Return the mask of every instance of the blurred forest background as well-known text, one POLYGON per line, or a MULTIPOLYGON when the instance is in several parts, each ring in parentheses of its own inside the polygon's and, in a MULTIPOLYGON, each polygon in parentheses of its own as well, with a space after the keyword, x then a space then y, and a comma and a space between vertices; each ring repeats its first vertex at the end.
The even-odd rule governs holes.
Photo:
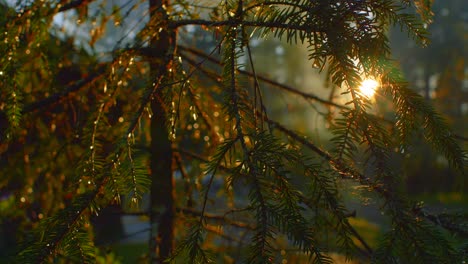
MULTIPOLYGON (((433 23, 428 26, 431 42, 424 48, 417 45, 399 28, 393 28, 388 31, 395 60, 401 67, 411 87, 434 104, 436 108, 449 122, 463 150, 468 150, 468 4, 465 0, 435 0, 433 7, 433 23)), ((126 42, 136 37, 146 16, 137 17, 139 12, 130 12, 132 7, 123 0, 92 2, 87 10, 73 10, 61 13, 54 18, 54 27, 51 31, 56 37, 56 43, 49 43, 49 52, 59 58, 65 56, 63 70, 56 80, 50 80, 52 86, 68 84, 82 74, 84 68, 109 60, 116 46, 125 47, 126 42), (90 23, 74 23, 82 16, 81 12, 100 18, 114 16, 107 23, 106 31, 101 37, 97 31, 89 34, 92 27, 90 23), (115 10, 116 5, 122 7, 117 18, 115 10), (80 51, 68 54, 64 49, 80 51)), ((468 213, 468 187, 466 176, 449 166, 449 162, 424 142, 421 135, 415 135, 413 143, 407 155, 392 161, 392 167, 402 168, 406 188, 413 201, 424 201, 428 208, 438 213, 458 212, 463 215, 468 213)), ((307 46, 291 45, 274 38, 252 40, 251 46, 256 73, 277 82, 292 87, 300 87, 302 93, 316 95, 320 98, 339 103, 340 92, 327 82, 326 76, 309 60, 307 46)), ((27 175, 20 179, 4 178, 3 173, 0 182, 0 262, 17 249, 20 230, 28 228, 43 217, 42 211, 54 202, 44 197, 34 198, 36 191, 26 188, 27 175), (22 204, 17 204, 18 196, 22 204), (28 200, 36 201, 29 205, 28 200)), ((102 246, 101 250, 113 249, 115 253, 107 255, 107 259, 99 259, 100 263, 110 263, 119 260, 123 263, 134 263, 147 252, 148 219, 134 212, 130 208, 118 209, 110 207, 108 215, 104 212, 92 220, 97 232, 96 243, 102 246)), ((307 136, 326 148, 332 136, 326 121, 338 114, 339 108, 314 103, 298 93, 286 94, 275 86, 262 87, 264 99, 268 107, 268 115, 274 116, 283 123, 307 136)), ((372 194, 357 184, 344 181, 340 187, 345 191, 345 204, 356 212, 358 216, 349 220, 372 246, 376 245, 379 235, 389 226, 379 209, 372 194)), ((200 27, 188 27, 180 31, 178 43, 183 47, 209 53, 216 44, 216 36, 200 27)), ((376 116, 392 118, 387 100, 381 100, 377 91, 373 111, 376 116)), ((211 137, 201 134, 192 138, 186 138, 185 142, 194 146, 205 144, 211 137)), ((14 156, 5 157, 0 143, 0 173, 4 164, 14 162, 14 156)), ((239 57, 239 62, 244 65, 243 70, 251 71, 247 57, 239 57)), ((18 167, 22 167, 27 158, 18 153, 18 167)), ((211 1, 197 1, 197 6, 211 6, 211 1)), ((123 122, 117 112, 111 123, 123 122)), ((196 130, 199 123, 193 122, 187 128, 196 130)), ((144 14, 145 6, 139 6, 135 8, 144 14)), ((206 77, 206 85, 213 85, 213 81, 206 77)), ((57 158, 57 154, 49 153, 47 158, 57 158)), ((182 181, 181 172, 177 172, 176 179, 182 181)), ((60 131, 60 125, 56 124, 52 130, 60 131)), ((127 85, 139 85, 137 79, 127 85)), ((0 133, 6 133, 6 127, 0 127, 0 133)), ((61 195, 67 201, 67 193, 49 195, 61 195)), ((203 7, 198 16, 203 17, 203 7)), ((90 93, 90 103, 95 99, 90 93)), ((48 188, 47 192, 53 192, 54 188, 48 188)), ((61 144, 56 142, 58 152, 61 144)), ((0 22, 4 18, 0 11, 0 22)), ((33 148, 32 144, 23 148, 33 148)), ((186 61, 193 55, 187 55, 186 61)), ((9 4, 4 2, 4 9, 9 4)), ((52 185, 60 183, 48 182, 52 185)))

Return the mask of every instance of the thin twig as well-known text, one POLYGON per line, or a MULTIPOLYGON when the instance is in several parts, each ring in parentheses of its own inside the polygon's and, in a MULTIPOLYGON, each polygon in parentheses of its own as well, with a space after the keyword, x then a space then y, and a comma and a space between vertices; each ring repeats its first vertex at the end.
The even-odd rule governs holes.
MULTIPOLYGON (((249 71, 238 69, 239 73, 246 75, 250 77, 255 78, 271 85, 276 88, 280 88, 281 89, 292 93, 300 96, 306 99, 316 101, 326 105, 332 106, 341 109, 348 109, 348 107, 323 99, 315 95, 308 93, 303 92, 288 85, 282 84, 262 75, 249 72, 249 71)), ((178 45, 178 49, 184 51, 189 52, 198 56, 205 58, 206 60, 221 66, 224 64, 222 62, 198 50, 191 48, 178 45)))
POLYGON ((286 23, 276 22, 253 21, 249 21, 233 19, 221 21, 212 21, 201 19, 188 19, 186 20, 171 21, 169 24, 169 28, 177 28, 190 25, 195 25, 211 27, 217 27, 221 26, 236 27, 241 25, 245 27, 262 27, 272 29, 297 30, 310 32, 313 31, 319 31, 319 28, 314 28, 310 25, 295 25, 286 23))
POLYGON ((86 77, 67 87, 61 91, 50 96, 44 99, 28 104, 23 107, 22 113, 24 114, 28 113, 33 112, 41 108, 51 105, 60 101, 66 97, 70 94, 79 90, 86 86, 87 84, 91 83, 96 80, 105 73, 107 66, 102 64, 99 68, 86 77))
POLYGON ((60 7, 58 10, 58 12, 62 12, 67 11, 71 9, 79 7, 84 4, 88 5, 90 3, 94 1, 92 0, 74 0, 72 1, 60 6, 60 7))

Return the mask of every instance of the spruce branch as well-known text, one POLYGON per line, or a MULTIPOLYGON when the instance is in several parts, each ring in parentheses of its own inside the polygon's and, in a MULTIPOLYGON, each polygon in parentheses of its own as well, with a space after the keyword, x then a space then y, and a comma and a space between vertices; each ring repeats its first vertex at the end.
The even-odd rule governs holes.
POLYGON ((445 213, 435 215, 428 213, 426 209, 420 206, 414 206, 413 209, 414 213, 427 219, 435 225, 440 226, 454 234, 457 234, 463 237, 468 238, 468 225, 466 222, 466 214, 460 213, 449 214, 445 213))
MULTIPOLYGON (((313 94, 304 92, 298 89, 285 84, 282 84, 271 79, 265 76, 244 70, 240 69, 237 69, 238 72, 271 85, 272 87, 284 90, 300 96, 308 100, 316 101, 328 106, 332 106, 341 109, 347 109, 347 107, 321 98, 313 94)), ((190 47, 186 47, 181 45, 177 45, 179 50, 188 52, 201 57, 209 61, 218 65, 222 66, 223 64, 222 62, 196 49, 190 47)), ((195 61, 190 59, 186 56, 182 54, 185 60, 190 61, 188 62, 194 63, 195 61)))
POLYGON ((71 94, 71 93, 76 92, 85 87, 89 84, 93 82, 98 80, 102 76, 103 76, 106 71, 108 66, 104 64, 99 67, 94 71, 83 79, 79 80, 73 84, 66 87, 62 90, 50 96, 39 101, 33 102, 25 105, 22 110, 22 113, 25 114, 36 111, 42 108, 47 107, 56 103, 62 100, 71 94))
POLYGON ((77 8, 81 6, 87 5, 93 2, 95 0, 72 0, 67 3, 58 5, 58 12, 63 12, 67 11, 71 9, 77 8))
MULTIPOLYGON (((196 220, 173 256, 182 251, 191 263, 206 263, 215 260, 205 248, 207 231, 228 239, 227 235, 211 229, 213 223, 224 225, 252 236, 250 262, 271 262, 278 232, 288 237, 286 248, 293 245, 311 257, 310 262, 327 263, 331 261, 320 248, 320 232, 336 234, 339 248, 347 251, 356 244, 350 239, 356 237, 376 263, 423 262, 450 262, 456 253, 467 252, 466 245, 456 252, 441 230, 463 236, 468 235, 463 220, 450 215, 432 215, 419 206, 412 207, 400 189, 402 178, 399 173, 391 170, 388 164, 395 146, 406 149, 414 132, 422 127, 427 139, 448 158, 453 166, 463 170, 466 159, 454 136, 441 116, 414 94, 397 78, 386 76, 389 67, 379 66, 381 57, 388 57, 389 50, 384 28, 394 24, 406 27, 411 35, 425 44, 424 23, 430 22, 430 0, 341 1, 337 4, 325 1, 293 0, 252 1, 238 0, 221 0, 219 6, 211 7, 210 19, 193 19, 189 3, 154 0, 150 2, 151 21, 138 35, 133 48, 119 49, 124 39, 130 40, 130 33, 117 41, 113 54, 130 55, 151 65, 149 80, 155 83, 142 89, 138 86, 149 79, 131 76, 131 89, 111 95, 109 101, 98 101, 90 113, 82 113, 88 122, 85 128, 85 150, 76 144, 93 179, 93 185, 76 184, 72 187, 76 195, 69 205, 43 220, 18 256, 18 260, 24 262, 53 260, 51 255, 67 257, 63 261, 93 262, 95 245, 89 240, 89 233, 79 229, 93 212, 109 201, 109 195, 120 195, 121 190, 135 194, 147 186, 145 168, 134 152, 134 133, 138 124, 149 125, 142 117, 148 105, 165 108, 162 90, 180 83, 179 104, 172 114, 177 115, 171 128, 175 136, 176 126, 185 123, 179 116, 184 107, 180 98, 188 93, 187 102, 202 119, 201 133, 206 127, 215 134, 220 127, 226 138, 223 144, 215 144, 216 152, 208 157, 177 148, 179 158, 174 160, 184 178, 188 179, 191 172, 198 173, 199 161, 207 163, 205 192, 200 195, 203 202, 201 208, 177 208, 177 212, 196 220), (329 65, 330 80, 336 87, 345 85, 352 98, 349 105, 342 105, 288 85, 284 85, 257 74, 253 63, 247 33, 258 30, 262 36, 271 34, 290 43, 306 43, 310 59, 319 69, 329 65), (264 85, 304 98, 308 102, 342 110, 343 117, 336 120, 336 141, 338 155, 331 154, 315 143, 267 116, 260 88, 264 85), (340 202, 336 175, 362 183, 382 198, 393 227, 385 236, 381 247, 373 251, 346 219, 351 215, 340 202), (153 46, 165 46, 157 32, 161 28, 166 34, 188 26, 223 33, 222 39, 213 50, 224 49, 223 60, 219 61, 195 49, 180 46, 182 56, 193 69, 189 74, 172 74, 173 64, 167 64, 175 53, 175 33, 168 52, 145 47, 149 40, 153 46), (385 124, 395 125, 366 112, 371 106, 356 90, 362 72, 382 74, 390 85, 385 88, 392 95, 397 117, 395 126, 401 137, 398 142, 390 142, 385 124), (215 177, 225 177, 225 184, 234 186, 236 178, 248 184, 250 204, 241 209, 250 220, 238 221, 229 215, 237 211, 228 203, 223 215, 209 213, 209 190, 215 188, 215 177), (111 100, 119 100, 134 92, 142 97, 124 99, 125 105, 111 105, 124 112, 131 111, 129 124, 111 128, 113 133, 103 134, 105 119, 114 114, 107 110, 111 100), (377 167, 371 175, 354 163, 360 144, 364 145, 366 163, 377 167), (214 120, 204 106, 221 102, 227 115, 214 120), (219 85, 212 89, 200 77, 200 88, 188 83, 196 78, 195 73, 206 75, 219 85), (299 174, 311 182, 311 194, 302 195, 303 187, 292 179, 299 174), (238 69, 241 55, 247 55, 253 72, 238 69), (423 20, 406 13, 407 4, 415 4, 423 20), (302 148, 314 152, 310 160, 299 153, 302 148), (205 103, 198 99, 195 93, 201 91, 210 100, 205 103), (102 149, 98 149, 102 136, 112 140, 102 149), (206 61, 223 68, 222 75, 215 69, 209 69, 206 61), (291 139, 287 145, 275 140, 274 132, 286 141, 291 139), (253 81, 251 86, 244 85, 243 80, 253 81), (263 123, 271 129, 265 131, 263 123), (184 164, 181 155, 188 159, 184 164), (156 2, 159 10, 152 8, 156 2), (119 165, 124 158, 121 172, 119 165), (151 102, 153 96, 159 101, 151 102)), ((12 61, 20 62, 23 46, 34 47, 49 30, 53 14, 77 8, 85 11, 92 0, 68 0, 60 4, 20 3, 21 13, 12 12, 16 18, 7 25, 16 36, 16 27, 38 30, 26 39, 12 61)), ((26 92, 17 96, 42 94, 43 86, 30 88, 31 80, 24 80, 24 86, 5 85, 8 89, 2 95, 14 103, 6 105, 11 125, 17 125, 21 115, 46 108, 81 91, 106 73, 112 62, 98 66, 98 73, 81 79, 58 93, 23 106, 23 98, 11 98, 18 87, 26 92)), ((56 123, 66 118, 66 113, 48 114, 41 112, 39 123, 25 119, 25 136, 9 145, 14 148, 19 144, 26 145, 39 138, 42 143, 35 154, 61 144, 72 130, 66 127, 50 139, 41 140, 54 134, 44 128, 38 128, 51 120, 56 123), (36 136, 29 128, 41 133, 36 136)), ((51 71, 39 64, 31 66, 38 76, 49 76, 51 71)), ((196 148, 201 153, 211 153, 211 149, 198 149, 200 143, 188 144, 175 138, 173 143, 196 148)), ((152 224, 164 213, 154 206, 150 212, 152 224)), ((93 102, 95 94, 79 94, 83 102, 93 102)), ((155 131, 166 131, 163 121, 150 127, 155 131)), ((167 133, 152 133, 152 152, 155 148, 156 137, 167 133)), ((111 17, 132 2, 128 1, 112 12, 111 17)), ((152 117, 166 120, 164 109, 152 117)), ((149 134, 138 133, 144 146, 149 134)), ((69 185, 66 175, 64 180, 58 180, 53 184, 69 185)), ((82 166, 74 171, 82 177, 82 166)), ((0 160, 12 165, 10 157, 0 160)), ((14 156, 21 156, 21 151, 13 150, 14 156)), ((191 195, 191 185, 187 183, 187 192, 191 195)), ((152 168, 159 162, 157 158, 152 161, 152 168)), ((30 164, 23 175, 29 176, 30 164)), ((124 16, 129 16, 134 8, 130 8, 124 16)), ((33 169, 42 169, 34 161, 33 169)), ((181 132, 185 139, 191 132, 181 132)), ((103 26, 109 17, 103 15, 103 26)), ((18 70, 30 69, 21 65, 18 70)), ((145 19, 141 15, 136 24, 145 19)), ((66 161, 73 161, 73 154, 66 161)), ((63 174, 71 174, 68 168, 63 174)), ((46 54, 45 60, 52 58, 46 54)))
MULTIPOLYGON (((44 220, 45 227, 37 229, 45 234, 36 234, 35 238, 37 242, 25 246, 20 252, 17 259, 20 260, 26 260, 32 257, 41 264, 49 255, 54 253, 61 242, 73 229, 73 227, 76 223, 92 204, 96 198, 104 189, 110 178, 104 171, 110 171, 113 164, 107 163, 101 170, 95 173, 100 176, 96 178, 94 188, 76 197, 68 208, 63 209, 59 211, 49 219, 44 220)), ((142 98, 139 109, 127 128, 127 132, 122 140, 127 141, 127 135, 133 132, 138 123, 139 119, 144 112, 144 109, 151 99, 154 92, 157 88, 163 89, 160 83, 162 77, 161 75, 155 85, 149 88, 142 98)), ((114 151, 114 156, 119 157, 125 150, 125 145, 117 145, 114 151)))
POLYGON ((228 211, 222 215, 203 212, 204 211, 198 211, 191 208, 180 208, 177 210, 181 213, 199 217, 201 216, 205 218, 208 220, 214 221, 224 225, 229 225, 238 228, 240 228, 248 230, 255 230, 255 226, 250 223, 247 222, 235 221, 225 216, 231 211, 228 211))
MULTIPOLYGON (((255 67, 253 61, 252 54, 249 42, 249 40, 245 40, 246 44, 247 50, 250 66, 252 69, 252 77, 254 81, 254 89, 253 87, 254 93, 254 99, 253 97, 254 105, 254 110, 255 112, 259 108, 260 110, 259 112, 263 115, 265 115, 265 119, 268 119, 266 108, 263 101, 262 93, 255 69, 255 67), (257 104, 257 103, 261 105, 258 107, 257 104)), ((260 129, 262 132, 263 128, 263 123, 264 118, 262 116, 259 119, 260 125, 260 129)), ((256 115, 254 115, 255 121, 255 128, 258 129, 257 126, 258 121, 256 115)))
MULTIPOLYGON (((311 93, 307 93, 289 85, 284 84, 280 83, 260 74, 255 74, 255 73, 240 69, 237 69, 238 72, 245 75, 261 81, 271 85, 271 87, 283 90, 300 96, 307 100, 316 101, 324 105, 337 108, 341 110, 350 110, 349 106, 338 104, 330 100, 323 99, 311 93)), ((197 69, 197 71, 201 72, 217 83, 222 84, 218 80, 220 76, 217 73, 208 71, 206 68, 200 66, 208 61, 216 64, 221 66, 224 64, 215 58, 201 51, 191 47, 187 47, 182 45, 178 45, 177 49, 183 52, 187 52, 201 57, 205 59, 201 62, 197 62, 193 59, 186 55, 180 53, 179 55, 186 61, 197 69)), ((385 119, 366 112, 365 114, 370 117, 378 120, 390 125, 394 126, 394 122, 391 120, 385 119)), ((468 138, 462 136, 455 133, 449 133, 456 139, 463 141, 468 141, 468 138)), ((397 125, 401 123, 398 121, 397 125)))
MULTIPOLYGON (((392 200, 388 197, 395 197, 395 194, 393 194, 384 188, 380 185, 373 183, 371 179, 365 176, 353 168, 348 165, 343 164, 334 159, 330 154, 318 147, 307 139, 306 137, 302 136, 295 132, 287 128, 281 124, 277 122, 272 120, 268 120, 273 129, 277 129, 308 148, 316 153, 325 160, 329 162, 332 168, 336 169, 339 174, 345 179, 356 179, 362 184, 370 187, 378 193, 387 199, 392 200)), ((436 225, 444 228, 448 230, 452 228, 448 224, 445 228, 442 222, 432 221, 437 218, 437 217, 426 212, 414 210, 415 217, 420 217, 428 219, 436 225)), ((198 157, 191 152, 192 157, 198 157)), ((189 153, 183 152, 187 155, 189 153)), ((455 228, 452 229, 456 230, 455 228)))
POLYGON ((433 107, 427 102, 417 93, 409 89, 407 83, 402 80, 401 74, 396 68, 392 67, 387 75, 383 77, 390 84, 384 87, 388 93, 392 95, 393 101, 396 107, 397 121, 396 126, 400 133, 400 138, 402 139, 404 149, 410 144, 410 139, 413 133, 418 128, 418 124, 422 125, 424 129, 424 134, 426 138, 435 148, 443 153, 450 163, 450 164, 463 173, 467 160, 466 155, 456 141, 454 135, 443 117, 435 111, 433 107))
POLYGON ((228 27, 239 27, 237 26, 260 28, 280 29, 293 30, 300 30, 304 31, 309 30, 315 30, 308 25, 296 25, 287 23, 275 22, 252 21, 240 20, 235 20, 213 21, 201 19, 189 19, 185 20, 172 21, 169 23, 169 27, 174 29, 185 26, 194 25, 200 26, 215 27, 225 26, 228 27))
MULTIPOLYGON (((367 251, 362 254, 369 257, 373 252, 369 245, 365 241, 351 225, 347 222, 343 222, 346 228, 352 235, 358 239, 367 251)), ((282 198, 278 201, 287 201, 296 200, 297 204, 301 202, 305 203, 310 209, 315 208, 314 202, 310 199, 299 193, 294 194, 298 198, 282 198)), ((192 152, 181 149, 175 149, 175 151, 179 152, 183 155, 187 156, 191 158, 199 160, 203 162, 208 162, 207 158, 199 155, 192 152)), ((290 154, 284 153, 283 152, 282 148, 277 149, 277 151, 281 151, 282 154, 274 155, 273 153, 269 154, 269 152, 273 149, 269 148, 267 153, 255 155, 255 156, 262 157, 266 160, 268 160, 267 156, 273 155, 274 156, 289 157, 290 154)), ((265 188, 270 189, 274 189, 279 188, 284 195, 285 190, 291 189, 289 187, 287 188, 276 187, 270 184, 265 188)), ((232 172, 232 169, 222 166, 218 167, 224 171, 228 173, 232 172)), ((349 217, 349 215, 341 214, 337 217, 343 219, 349 217)), ((280 177, 279 178, 283 184, 289 184, 280 177)), ((314 248, 314 243, 309 243, 309 247, 314 248)), ((290 203, 289 206, 294 208, 296 206, 290 203)), ((277 170, 276 174, 281 175, 282 173, 277 170)), ((319 254, 321 253, 318 250, 314 253, 319 254)), ((291 161, 292 156, 287 160, 291 161)), ((246 179, 249 175, 245 175, 246 179)), ((275 171, 274 167, 271 169, 275 171)), ((290 219, 295 219, 294 217, 290 219)), ((298 213, 296 210, 296 214, 298 213)), ((278 216, 281 217, 281 215, 278 216)))
MULTIPOLYGON (((187 199, 186 205, 188 208, 192 208, 194 206, 192 185, 190 177, 188 173, 183 164, 182 158, 180 154, 181 153, 175 153, 174 158, 179 171, 180 171, 182 178, 184 181, 184 192, 186 193, 187 199)), ((173 151, 175 152, 174 148, 173 151)))

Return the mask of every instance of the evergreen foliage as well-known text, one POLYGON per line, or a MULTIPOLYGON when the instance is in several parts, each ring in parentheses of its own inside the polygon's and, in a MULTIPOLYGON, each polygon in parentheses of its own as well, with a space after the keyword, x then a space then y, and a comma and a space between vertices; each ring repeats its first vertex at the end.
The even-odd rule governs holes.
POLYGON ((149 216, 151 228, 149 262, 220 263, 224 254, 246 263, 276 263, 281 250, 294 250, 310 263, 333 263, 332 253, 337 252, 357 261, 380 263, 455 263, 467 257, 467 247, 454 242, 451 237, 467 238, 466 218, 455 215, 432 215, 422 206, 413 204, 404 192, 402 171, 392 166, 392 160, 411 150, 413 135, 422 129, 426 139, 462 174, 466 166, 466 157, 447 124, 428 102, 409 87, 390 58, 387 29, 397 25, 423 46, 428 40, 424 24, 431 22, 431 1, 355 0, 312 1, 306 0, 241 0, 207 1, 197 5, 192 1, 130 1, 113 7, 110 14, 106 13, 106 2, 78 1, 19 1, 13 6, 3 5, 0 69, 0 127, 5 129, 0 135, 0 186, 3 196, 13 196, 23 211, 17 233, 21 245, 10 257, 11 261, 22 263, 94 263, 101 252, 95 244, 91 219, 109 204, 121 204, 124 210, 149 216), (251 48, 253 39, 278 38, 292 45, 306 44, 311 65, 327 75, 329 84, 340 91, 340 101, 326 100, 319 95, 306 93, 290 84, 280 84, 256 72, 251 48), (272 104, 263 97, 273 88, 302 97, 316 105, 339 109, 327 121, 333 136, 328 144, 320 145, 279 121, 269 110, 272 104), (340 184, 358 183, 375 194, 390 224, 379 245, 370 247, 348 220, 353 215, 346 206, 340 184), (372 111, 374 102, 357 88, 366 77, 374 77, 381 82, 381 99, 393 103, 394 119, 383 119, 372 111), (61 32, 53 22, 54 14, 75 14, 76 23, 89 30, 84 38, 61 32), (183 31, 190 26, 208 32, 215 44, 198 49, 183 41, 184 36, 194 37, 194 33, 183 31), (102 56, 96 48, 107 34, 115 45, 102 56), (119 39, 111 33, 127 23, 134 26, 119 39), (173 175, 166 182, 175 186, 174 190, 155 185, 167 174, 173 175), (152 204, 147 209, 143 197, 149 192, 152 204), (161 165, 156 157, 168 157, 170 161, 161 165), (237 242, 238 248, 225 246, 230 240, 237 242), (142 6, 149 11, 142 16, 139 12, 142 6), (419 15, 408 12, 414 6, 419 15))

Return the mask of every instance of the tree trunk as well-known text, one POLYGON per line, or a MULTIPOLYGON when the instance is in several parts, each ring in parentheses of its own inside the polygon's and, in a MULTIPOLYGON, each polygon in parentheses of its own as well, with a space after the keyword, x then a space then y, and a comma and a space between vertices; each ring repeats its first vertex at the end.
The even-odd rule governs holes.
MULTIPOLYGON (((150 247, 150 263, 162 263, 164 259, 170 256, 173 250, 174 244, 175 197, 174 190, 174 182, 172 172, 172 155, 171 144, 167 127, 167 110, 165 106, 163 94, 163 85, 159 84, 157 89, 151 102, 151 107, 153 114, 151 121, 151 159, 150 163, 152 183, 150 193, 150 222, 151 226, 150 247)), ((170 31, 167 27, 167 21, 168 17, 165 8, 169 5, 169 0, 150 0, 150 22, 153 27, 155 32, 160 32, 150 40, 150 68, 151 80, 165 82, 165 78, 160 76, 166 76, 172 61, 173 52, 175 45, 175 30, 170 31)))

